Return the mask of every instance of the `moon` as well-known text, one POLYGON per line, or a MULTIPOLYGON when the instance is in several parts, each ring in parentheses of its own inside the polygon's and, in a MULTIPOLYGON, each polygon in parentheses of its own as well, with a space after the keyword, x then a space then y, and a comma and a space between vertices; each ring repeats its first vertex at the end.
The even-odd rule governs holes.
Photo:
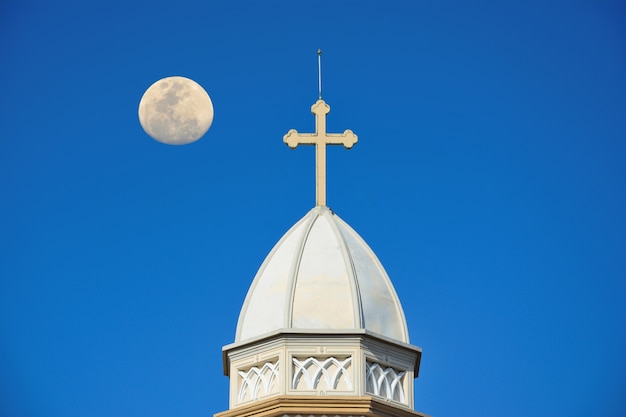
POLYGON ((213 121, 214 111, 211 99, 205 90, 197 83, 191 79, 179 76, 173 76, 158 80, 148 88, 141 98, 138 111, 139 120, 142 127, 147 134, 157 141, 172 145, 183 145, 197 141, 207 132, 213 121))

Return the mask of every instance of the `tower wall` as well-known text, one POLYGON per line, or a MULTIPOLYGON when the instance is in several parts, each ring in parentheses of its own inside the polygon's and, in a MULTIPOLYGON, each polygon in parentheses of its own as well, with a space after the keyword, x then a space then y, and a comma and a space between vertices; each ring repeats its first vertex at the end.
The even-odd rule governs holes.
POLYGON ((417 376, 422 351, 414 346, 397 342, 362 331, 348 334, 308 333, 279 333, 242 344, 235 344, 224 347, 225 374, 230 377, 230 408, 233 409, 276 397, 322 397, 326 396, 347 397, 371 396, 399 407, 413 409, 413 381, 417 376))

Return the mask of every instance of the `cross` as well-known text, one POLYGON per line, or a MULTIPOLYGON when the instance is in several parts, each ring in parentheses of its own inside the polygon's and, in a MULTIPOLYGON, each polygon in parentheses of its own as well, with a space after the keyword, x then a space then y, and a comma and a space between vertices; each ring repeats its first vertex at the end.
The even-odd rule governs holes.
POLYGON ((311 108, 311 112, 316 116, 316 133, 299 133, 294 129, 289 130, 283 138, 284 143, 293 149, 300 145, 315 145, 316 149, 316 206, 326 206, 326 145, 344 145, 345 149, 350 149, 358 140, 357 136, 351 130, 347 129, 341 134, 330 134, 326 133, 326 116, 330 111, 330 107, 320 98, 311 108))

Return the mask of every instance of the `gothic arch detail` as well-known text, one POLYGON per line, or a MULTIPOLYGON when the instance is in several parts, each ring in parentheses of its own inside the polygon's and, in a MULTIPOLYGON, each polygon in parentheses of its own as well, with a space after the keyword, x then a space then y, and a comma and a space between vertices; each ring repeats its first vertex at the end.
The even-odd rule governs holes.
POLYGON ((406 403, 406 401, 403 384, 403 380, 406 372, 402 371, 397 371, 390 367, 383 368, 380 364, 376 363, 366 362, 366 392, 372 394, 388 399, 404 403, 406 403))
POLYGON ((275 363, 267 362, 261 367, 254 366, 246 371, 237 371, 241 379, 238 395, 238 403, 252 400, 278 392, 279 363, 278 359, 275 363))
POLYGON ((310 357, 300 360, 294 357, 293 360, 293 370, 292 389, 325 390, 352 390, 352 381, 350 375, 349 369, 351 365, 351 357, 340 359, 334 357, 330 357, 323 359, 319 359, 314 357, 310 357))

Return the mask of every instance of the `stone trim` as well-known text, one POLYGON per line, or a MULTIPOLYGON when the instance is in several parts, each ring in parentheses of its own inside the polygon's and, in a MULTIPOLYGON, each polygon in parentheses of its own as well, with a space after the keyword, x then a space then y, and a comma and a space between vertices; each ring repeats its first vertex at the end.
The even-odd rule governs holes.
POLYGON ((371 397, 353 397, 331 396, 319 397, 303 396, 280 396, 239 407, 215 414, 214 417, 281 417, 286 416, 293 417, 300 416, 307 417, 311 416, 318 417, 347 417, 351 416, 356 417, 429 417, 428 415, 406 408, 396 406, 383 400, 371 397))

